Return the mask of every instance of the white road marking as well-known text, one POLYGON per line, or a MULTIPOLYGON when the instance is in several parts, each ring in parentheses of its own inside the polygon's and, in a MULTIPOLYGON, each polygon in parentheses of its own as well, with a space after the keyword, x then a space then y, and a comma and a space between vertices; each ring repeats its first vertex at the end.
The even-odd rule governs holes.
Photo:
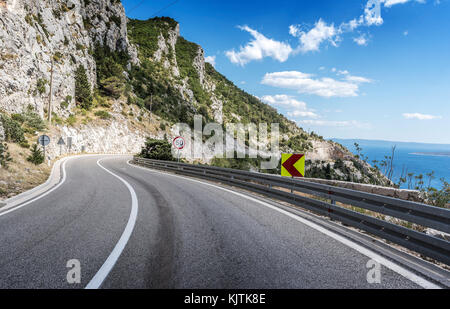
POLYGON ((133 188, 129 183, 119 176, 113 173, 101 165, 100 163, 103 159, 97 160, 97 165, 99 166, 107 172, 115 177, 125 184, 129 191, 131 195, 132 199, 132 207, 129 219, 127 224, 119 240, 110 255, 96 274, 85 288, 86 289, 96 289, 100 288, 102 284, 116 263, 128 242, 134 229, 135 224, 137 219, 138 211, 138 201, 137 196, 133 188))
POLYGON ((212 187, 225 191, 255 202, 279 212, 296 220, 340 242, 345 245, 374 260, 389 269, 395 272, 416 284, 427 289, 442 289, 439 286, 419 276, 395 263, 394 263, 378 254, 362 246, 357 244, 346 238, 324 228, 316 224, 294 214, 257 199, 247 195, 205 182, 177 175, 157 171, 130 164, 128 160, 127 164, 133 167, 142 169, 150 172, 157 173, 180 178, 212 187))
POLYGON ((65 170, 66 163, 72 158, 69 158, 63 162, 62 169, 63 177, 62 179, 56 186, 42 194, 26 202, 1 213, 0 212, 0 217, 17 210, 30 204, 46 196, 60 187, 66 180, 66 168, 65 170))

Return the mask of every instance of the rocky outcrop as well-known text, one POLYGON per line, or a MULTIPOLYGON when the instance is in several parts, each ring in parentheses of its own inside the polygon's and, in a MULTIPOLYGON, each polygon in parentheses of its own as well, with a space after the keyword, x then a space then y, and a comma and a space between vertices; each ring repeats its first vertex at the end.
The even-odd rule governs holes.
POLYGON ((43 1, 27 0, 6 0, 0 8, 0 68, 2 72, 0 76, 0 109, 7 112, 20 112, 30 105, 43 117, 49 97, 52 62, 53 60, 53 104, 52 111, 58 114, 65 114, 59 103, 68 100, 69 106, 66 110, 70 110, 74 105, 74 71, 80 64, 86 68, 89 81, 94 86, 96 82, 96 65, 91 53, 97 44, 106 45, 112 50, 129 51, 131 62, 138 63, 137 52, 135 48, 129 44, 126 25, 127 19, 120 1, 100 0, 60 0, 43 1))
MULTIPOLYGON (((145 135, 141 132, 137 130, 133 130, 129 127, 127 122, 111 121, 107 126, 88 124, 76 128, 65 126, 59 127, 57 132, 54 136, 52 140, 57 141, 61 136, 66 142, 68 137, 72 137, 72 144, 71 153, 106 153, 129 154, 135 154, 140 152, 141 148, 145 143, 145 135)), ((59 156, 59 147, 54 144, 49 154, 53 157, 59 156)), ((65 145, 63 151, 69 151, 65 145)))

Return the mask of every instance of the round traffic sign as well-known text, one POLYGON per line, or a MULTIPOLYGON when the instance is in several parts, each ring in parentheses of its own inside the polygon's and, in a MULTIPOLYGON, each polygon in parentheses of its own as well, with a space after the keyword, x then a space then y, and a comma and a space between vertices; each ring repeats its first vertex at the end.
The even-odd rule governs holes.
POLYGON ((50 137, 46 135, 41 135, 43 136, 39 136, 38 141, 39 144, 45 147, 45 146, 49 145, 50 141, 50 137))
POLYGON ((179 136, 175 138, 174 137, 173 144, 173 145, 176 149, 181 150, 185 147, 186 144, 184 138, 180 136, 179 136))

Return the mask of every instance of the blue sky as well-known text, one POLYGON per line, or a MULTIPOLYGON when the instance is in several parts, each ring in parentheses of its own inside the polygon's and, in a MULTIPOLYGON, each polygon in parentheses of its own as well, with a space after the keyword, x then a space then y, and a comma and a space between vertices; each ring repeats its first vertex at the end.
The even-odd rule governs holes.
POLYGON ((324 0, 286 1, 250 0, 246 1, 194 0, 121 0, 130 18, 146 19, 156 16, 169 16, 180 22, 181 36, 202 46, 209 61, 213 62, 217 70, 243 89, 275 107, 282 113, 308 131, 314 131, 327 138, 353 138, 435 143, 450 143, 450 0, 324 0))

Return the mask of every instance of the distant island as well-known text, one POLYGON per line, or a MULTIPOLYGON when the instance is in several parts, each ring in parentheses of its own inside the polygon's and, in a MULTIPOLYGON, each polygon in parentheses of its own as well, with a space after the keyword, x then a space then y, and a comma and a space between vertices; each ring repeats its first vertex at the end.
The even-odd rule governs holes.
POLYGON ((450 152, 414 152, 416 153, 412 153, 410 154, 415 155, 432 156, 446 156, 450 157, 450 152))

